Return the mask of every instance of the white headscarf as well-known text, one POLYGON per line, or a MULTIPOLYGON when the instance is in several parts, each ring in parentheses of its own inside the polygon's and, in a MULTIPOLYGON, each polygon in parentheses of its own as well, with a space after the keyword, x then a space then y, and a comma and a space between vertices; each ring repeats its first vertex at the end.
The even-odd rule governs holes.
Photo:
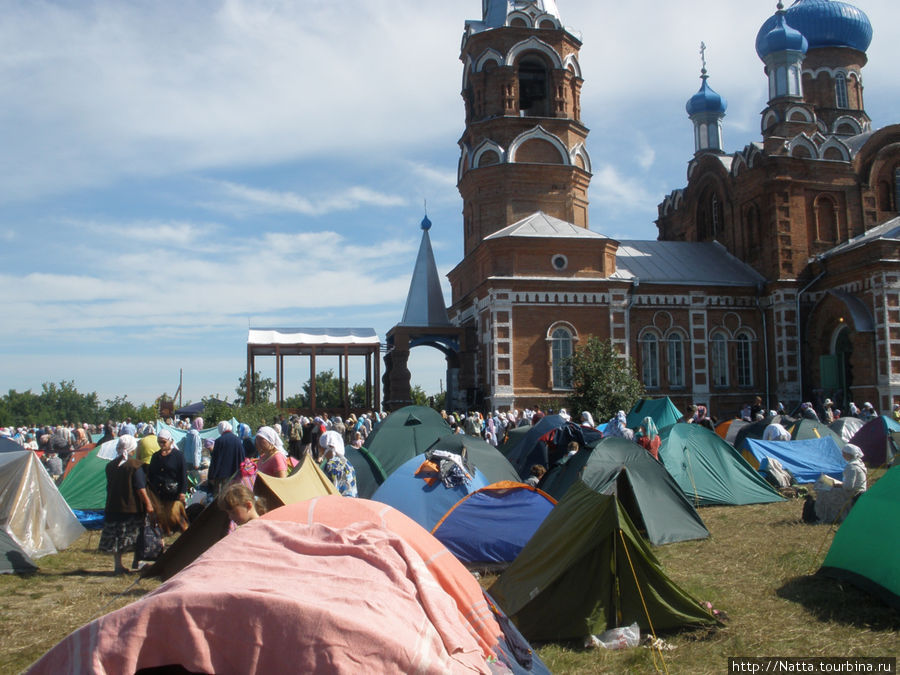
POLYGON ((137 446, 137 441, 132 435, 124 434, 118 437, 116 449, 117 455, 120 459, 117 466, 120 466, 128 460, 130 454, 136 450, 137 446))
POLYGON ((332 451, 336 454, 342 457, 345 455, 344 441, 340 434, 334 431, 327 431, 319 437, 319 444, 322 449, 326 451, 332 451))
POLYGON ((233 430, 232 426, 229 422, 225 421, 221 421, 217 426, 220 435, 230 432, 233 430))
POLYGON ((862 460, 863 456, 862 450, 856 445, 848 443, 842 449, 842 454, 849 456, 853 456, 851 461, 857 461, 862 460))
POLYGON ((173 445, 177 447, 177 444, 173 435, 169 430, 164 428, 157 433, 157 438, 161 440, 164 439, 168 439, 172 441, 173 445))
POLYGON ((272 427, 264 426, 259 428, 256 435, 263 438, 271 444, 276 447, 276 450, 286 456, 287 454, 280 435, 276 433, 272 427))
POLYGON ((595 424, 592 416, 589 411, 582 411, 582 423, 587 426, 594 428, 595 424))

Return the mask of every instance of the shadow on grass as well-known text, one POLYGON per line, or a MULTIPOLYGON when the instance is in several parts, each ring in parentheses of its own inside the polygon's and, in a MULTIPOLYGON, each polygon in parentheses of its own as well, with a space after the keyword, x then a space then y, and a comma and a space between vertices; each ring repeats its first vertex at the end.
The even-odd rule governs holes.
POLYGON ((799 603, 821 621, 833 621, 864 629, 879 631, 900 631, 900 614, 878 599, 847 583, 816 575, 795 577, 776 590, 777 595, 782 598, 799 603))

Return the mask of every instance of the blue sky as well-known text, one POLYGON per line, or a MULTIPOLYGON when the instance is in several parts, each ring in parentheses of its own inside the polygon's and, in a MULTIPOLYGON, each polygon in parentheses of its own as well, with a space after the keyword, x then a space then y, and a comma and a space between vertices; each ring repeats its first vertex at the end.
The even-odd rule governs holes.
MULTIPOLYGON (((419 223, 427 199, 436 262, 443 275, 462 257, 461 201, 455 188, 458 140, 463 128, 459 49, 464 20, 480 18, 480 1, 416 2, 409 0, 267 0, 79 2, 2 2, 0 32, 0 264, 0 391, 40 389, 41 383, 73 379, 79 390, 143 402, 174 391, 183 368, 185 401, 216 394, 230 397, 245 366, 247 326, 372 327, 382 336, 401 318, 420 236, 419 223)), ((591 188, 590 228, 615 238, 655 238, 656 205, 672 190, 683 186, 694 140, 683 104, 699 87, 699 42, 706 41, 711 86, 728 99, 724 144, 730 153, 759 138, 759 113, 765 105, 766 79, 753 47, 757 29, 774 10, 775 2, 736 0, 702 4, 680 0, 627 3, 558 0, 564 23, 582 37, 583 113, 594 170, 591 188)), ((896 0, 858 0, 875 27, 864 79, 867 110, 876 128, 899 120, 900 80, 892 71, 900 61, 896 0)), ((441 385, 443 363, 438 353, 421 348, 411 356, 412 381, 435 393, 441 385)), ((303 364, 288 362, 288 396, 308 377, 303 364)), ((274 363, 259 361, 263 374, 274 375, 274 363)))

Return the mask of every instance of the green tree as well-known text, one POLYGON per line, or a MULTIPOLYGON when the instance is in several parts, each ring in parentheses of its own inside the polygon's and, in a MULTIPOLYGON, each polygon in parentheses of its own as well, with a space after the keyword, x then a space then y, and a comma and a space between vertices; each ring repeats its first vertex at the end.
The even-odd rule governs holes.
MULTIPOLYGON (((350 402, 350 407, 357 408, 362 408, 366 406, 366 386, 364 382, 360 382, 352 385, 349 392, 350 402)), ((369 407, 375 407, 371 403, 369 407)), ((372 394, 374 397, 374 389, 372 394)))
POLYGON ((599 420, 608 420, 619 410, 629 411, 645 391, 632 361, 621 356, 611 341, 592 336, 586 342, 578 346, 569 361, 572 371, 573 392, 568 398, 569 413, 574 416, 583 411, 589 411, 599 420))
MULTIPOLYGON (((253 383, 253 396, 252 400, 256 403, 260 403, 269 402, 271 393, 275 390, 275 382, 270 378, 263 378, 261 373, 254 372, 253 383)), ((235 405, 243 405, 250 402, 246 401, 247 386, 247 371, 240 376, 236 392, 235 405)))
POLYGON ((429 406, 429 398, 424 389, 418 385, 413 385, 411 388, 411 397, 414 405, 423 406, 429 406))
MULTIPOLYGON (((328 408, 334 408, 342 406, 341 393, 341 381, 335 376, 334 371, 330 369, 325 371, 317 372, 315 381, 316 391, 316 405, 317 409, 328 408)), ((302 386, 302 392, 297 399, 301 404, 294 407, 303 408, 311 407, 311 380, 309 380, 302 386)))
POLYGON ((107 399, 104 414, 106 418, 118 421, 122 421, 130 417, 134 421, 144 421, 139 419, 137 407, 131 402, 127 400, 127 396, 117 396, 112 399, 107 399))

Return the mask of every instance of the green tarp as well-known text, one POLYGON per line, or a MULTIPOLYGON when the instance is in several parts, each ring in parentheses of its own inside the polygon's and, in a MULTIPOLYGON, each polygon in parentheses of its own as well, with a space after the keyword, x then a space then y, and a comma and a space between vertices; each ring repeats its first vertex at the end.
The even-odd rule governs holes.
POLYGON ((659 430, 679 421, 683 415, 667 396, 659 399, 645 399, 639 400, 628 414, 626 424, 628 428, 636 430, 642 423, 645 417, 651 417, 659 430))
POLYGON ((700 517, 679 486, 661 463, 656 461, 645 449, 623 438, 612 437, 601 440, 592 450, 582 449, 564 464, 554 468, 539 487, 556 499, 560 499, 579 478, 596 491, 605 494, 616 494, 634 523, 645 532, 649 541, 656 545, 686 540, 706 538, 709 534, 700 517))
POLYGON ((559 640, 578 639, 614 627, 638 623, 643 630, 665 631, 692 625, 710 625, 718 623, 698 602, 668 578, 615 497, 598 494, 579 481, 575 483, 544 521, 510 566, 489 589, 490 594, 511 618, 528 640, 559 640))
POLYGON ((107 487, 105 468, 109 461, 98 457, 99 448, 95 448, 74 465, 59 487, 59 491, 72 509, 87 510, 105 510, 107 487))
POLYGON ((889 470, 864 493, 860 497, 836 532, 829 551, 819 573, 835 578, 846 580, 870 592, 900 610, 900 517, 900 465, 889 470))
POLYGON ((451 433, 450 427, 437 411, 425 406, 406 406, 388 415, 367 438, 363 446, 377 459, 386 476, 390 476, 396 469, 409 459, 425 452, 426 448, 443 436, 451 433))
POLYGON ((721 505, 739 505, 783 501, 782 497, 747 462, 734 448, 715 433, 697 424, 678 423, 661 432, 660 459, 691 502, 696 506, 721 505))

